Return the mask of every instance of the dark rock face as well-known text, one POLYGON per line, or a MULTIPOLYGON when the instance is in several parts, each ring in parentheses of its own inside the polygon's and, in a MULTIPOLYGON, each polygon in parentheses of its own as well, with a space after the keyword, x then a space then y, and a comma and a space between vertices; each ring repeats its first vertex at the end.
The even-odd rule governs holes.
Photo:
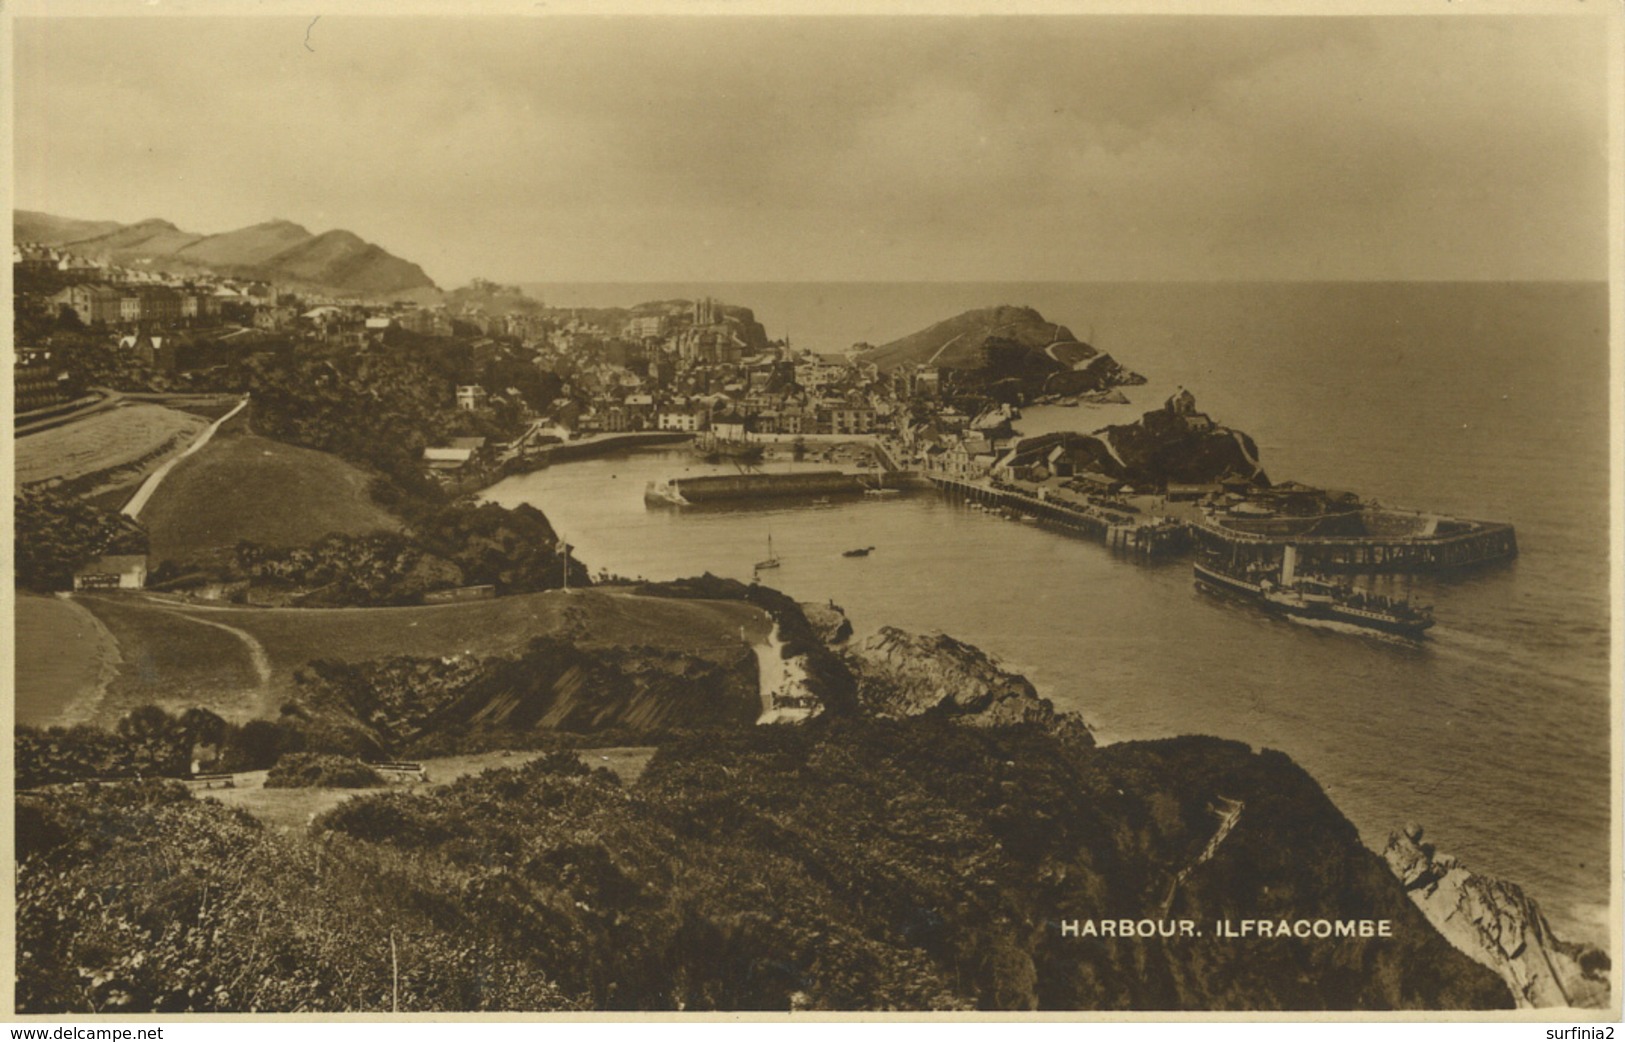
POLYGON ((1123 463, 1124 477, 1130 481, 1153 484, 1210 482, 1228 476, 1252 479, 1259 484, 1269 484, 1258 462, 1258 448, 1246 433, 1219 426, 1205 429, 1193 426, 1183 417, 1164 411, 1149 412, 1138 424, 1107 427, 1106 434, 1123 463))
POLYGON ((1386 863, 1430 922, 1458 949, 1495 972, 1506 982, 1520 1008, 1566 1006, 1601 1009, 1609 1006, 1609 956, 1595 947, 1561 941, 1552 931, 1539 906, 1514 884, 1472 873, 1451 856, 1438 853, 1432 844, 1423 842, 1423 827, 1413 824, 1390 834, 1384 853, 1386 863))
POLYGON ((847 713, 856 708, 855 682, 845 662, 826 645, 818 627, 811 623, 800 605, 782 592, 758 583, 746 585, 736 580, 720 578, 707 573, 702 576, 660 583, 644 584, 637 588, 639 593, 652 596, 747 601, 767 611, 776 624, 784 659, 798 659, 803 691, 818 702, 825 712, 847 713))
POLYGON ((1039 393, 1046 394, 1074 395, 1101 392, 1114 387, 1140 385, 1146 382, 1145 377, 1124 367, 1109 354, 1100 354, 1081 367, 1053 373, 1045 377, 1039 393))
POLYGON ((863 711, 877 716, 899 718, 933 713, 970 726, 989 727, 1030 724, 1085 745, 1093 745, 1093 736, 1085 721, 1073 714, 1057 713, 1049 699, 1041 698, 1025 677, 1003 670, 981 650, 942 634, 915 635, 893 627, 886 627, 849 650, 846 657, 858 682, 858 696, 863 711))
POLYGON ((1137 487, 1162 487, 1169 483, 1210 483, 1230 477, 1242 478, 1266 486, 1270 479, 1257 462, 1257 446, 1247 434, 1220 426, 1197 431, 1182 425, 1158 421, 1111 426, 1091 434, 1058 432, 1022 439, 1016 446, 1017 462, 1043 461, 1056 446, 1065 447, 1067 461, 1076 472, 1092 471, 1137 487))
POLYGON ((831 601, 828 605, 811 602, 801 602, 799 606, 808 623, 820 641, 829 646, 843 644, 853 636, 853 627, 845 612, 831 601))
POLYGON ((1111 916, 1192 919, 1204 935, 1193 939, 1046 938, 1034 959, 1045 987, 1043 1005, 1096 1004, 1111 1008, 1241 1008, 1264 1009, 1505 1008, 1511 1000, 1498 980, 1460 958, 1391 885, 1380 859, 1360 844, 1356 831, 1305 772, 1273 750, 1254 755, 1238 743, 1195 737, 1108 746, 1093 756, 1089 818, 1074 828, 1110 828, 1119 861, 1095 863, 1106 879, 1089 886, 1087 868, 1057 900, 1052 914, 1061 920, 1111 916), (1321 920, 1389 920, 1391 937, 1375 939, 1219 938, 1215 922, 1321 920))

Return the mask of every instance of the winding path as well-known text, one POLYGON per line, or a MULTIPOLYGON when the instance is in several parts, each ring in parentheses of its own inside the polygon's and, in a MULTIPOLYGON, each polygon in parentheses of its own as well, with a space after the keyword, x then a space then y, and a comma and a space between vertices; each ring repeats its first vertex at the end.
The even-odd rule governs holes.
POLYGON ((935 365, 941 354, 950 346, 966 334, 962 333, 956 335, 943 343, 925 364, 928 365, 935 365))
POLYGON ((219 427, 236 415, 248 404, 249 398, 246 394, 233 409, 204 429, 187 449, 164 463, 145 480, 132 498, 126 504, 120 512, 133 519, 137 518, 169 472, 175 465, 207 444, 219 427))
POLYGON ((1245 440, 1239 431, 1231 431, 1232 436, 1238 446, 1244 457, 1254 469, 1255 474, 1262 469, 1259 461, 1252 454, 1248 449, 1245 440))

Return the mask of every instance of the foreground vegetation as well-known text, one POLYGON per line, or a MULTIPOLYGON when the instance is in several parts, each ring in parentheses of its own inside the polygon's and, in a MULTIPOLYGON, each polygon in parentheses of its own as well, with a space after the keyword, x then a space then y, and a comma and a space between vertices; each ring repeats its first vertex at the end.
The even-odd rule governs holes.
POLYGON ((18 801, 18 1007, 25 1011, 390 1010, 396 970, 400 1010, 733 1009, 1349 1009, 1505 1007, 1506 988, 1427 927, 1395 881, 1311 780, 1283 756, 1202 737, 1092 749, 1031 728, 969 729, 926 717, 896 722, 849 718, 669 741, 633 788, 562 753, 426 793, 364 796, 341 803, 304 836, 271 833, 246 816, 162 783, 89 788, 18 801), (1337 941, 1099 940, 1062 937, 1057 924, 1067 918, 1164 915, 1208 921, 1217 918, 1392 918, 1393 938, 1337 941), (1219 796, 1245 806, 1237 825, 1204 862, 1219 796))

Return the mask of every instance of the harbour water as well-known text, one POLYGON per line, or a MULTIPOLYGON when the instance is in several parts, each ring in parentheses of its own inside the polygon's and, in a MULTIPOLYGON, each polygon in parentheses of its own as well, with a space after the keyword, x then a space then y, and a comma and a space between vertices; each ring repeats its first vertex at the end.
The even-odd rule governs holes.
POLYGON ((1435 605, 1438 623, 1421 647, 1293 623, 1197 593, 1186 562, 1136 566, 1094 543, 977 512, 933 494, 676 510, 644 506, 647 480, 718 471, 681 450, 645 451, 557 466, 498 484, 489 499, 540 506, 592 567, 657 579, 710 571, 747 580, 770 535, 782 565, 763 579, 799 598, 842 604, 861 633, 884 624, 950 633, 992 652, 1064 708, 1080 712, 1106 741, 1206 732, 1284 751, 1311 772, 1374 847, 1404 821, 1423 822, 1431 839, 1470 867, 1522 883, 1565 936, 1606 943, 1609 893, 1610 747, 1607 289, 1591 284, 1246 284, 766 286, 539 286, 548 304, 615 305, 701 292, 753 307, 770 334, 828 351, 891 339, 963 310, 998 303, 1030 304, 1151 379, 1127 407, 1031 409, 1017 427, 1028 433, 1128 421, 1183 384, 1216 419, 1251 433, 1271 476, 1354 490, 1369 498, 1516 524, 1521 554, 1515 562, 1454 575, 1391 580, 1395 590, 1435 605), (873 555, 844 559, 842 550, 872 545, 873 555))

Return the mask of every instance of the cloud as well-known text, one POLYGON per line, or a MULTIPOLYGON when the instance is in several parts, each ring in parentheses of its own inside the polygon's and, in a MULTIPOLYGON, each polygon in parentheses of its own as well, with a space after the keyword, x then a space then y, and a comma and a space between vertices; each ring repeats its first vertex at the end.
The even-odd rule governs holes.
POLYGON ((16 194, 21 205, 79 216, 164 217, 209 232, 275 216, 352 228, 453 282, 479 272, 512 279, 857 279, 1598 277, 1605 267, 1604 54, 1593 18, 1149 18, 1091 16, 1052 18, 726 18, 346 19, 181 18, 18 21, 16 194))

